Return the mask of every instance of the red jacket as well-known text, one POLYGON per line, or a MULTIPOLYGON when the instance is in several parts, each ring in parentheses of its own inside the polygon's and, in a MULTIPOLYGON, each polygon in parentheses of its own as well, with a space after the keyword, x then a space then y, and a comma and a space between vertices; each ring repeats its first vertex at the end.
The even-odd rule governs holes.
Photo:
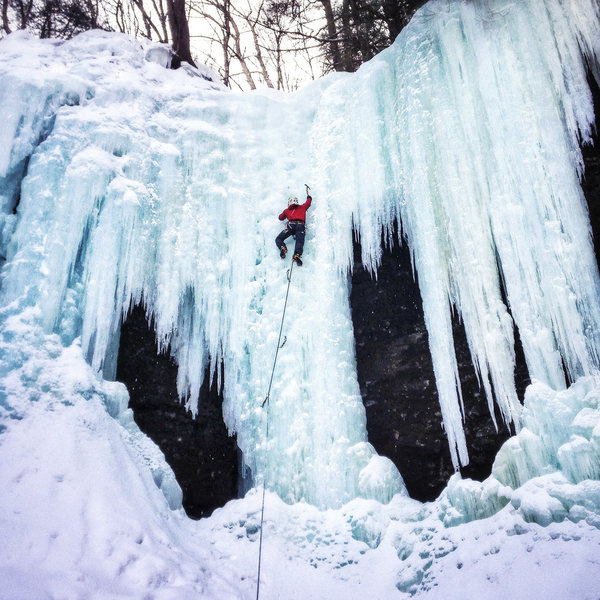
POLYGON ((285 209, 279 216, 279 220, 283 221, 286 217, 290 221, 300 221, 305 222, 306 218, 306 212, 311 205, 312 199, 309 194, 305 203, 301 205, 293 205, 285 209))

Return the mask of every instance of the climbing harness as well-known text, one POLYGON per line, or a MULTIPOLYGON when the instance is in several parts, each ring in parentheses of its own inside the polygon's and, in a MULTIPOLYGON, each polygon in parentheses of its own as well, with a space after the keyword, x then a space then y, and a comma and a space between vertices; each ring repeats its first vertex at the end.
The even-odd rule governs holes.
MULTIPOLYGON (((294 262, 292 260, 292 264, 287 273, 288 284, 285 299, 276 351, 270 380, 266 396, 261 406, 267 406, 266 423, 266 439, 267 445, 269 440, 269 398, 279 351, 286 344, 287 338, 285 335, 282 343, 281 340, 288 299, 294 262)), ((257 587, 256 600, 259 600, 260 579, 262 556, 263 529, 266 485, 263 479, 262 503, 261 508, 260 530, 259 539, 259 550, 257 574, 257 587)))

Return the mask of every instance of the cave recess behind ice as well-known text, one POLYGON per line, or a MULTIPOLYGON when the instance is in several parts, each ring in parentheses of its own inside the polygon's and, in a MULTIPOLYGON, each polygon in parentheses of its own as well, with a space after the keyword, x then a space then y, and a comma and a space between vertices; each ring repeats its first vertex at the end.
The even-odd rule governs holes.
POLYGON ((214 509, 224 505, 228 500, 238 497, 238 451, 235 438, 228 435, 222 414, 222 396, 214 386, 209 388, 207 374, 201 389, 198 407, 198 415, 195 419, 179 400, 176 387, 177 367, 170 356, 158 352, 154 331, 148 324, 143 309, 139 305, 131 312, 122 328, 117 371, 117 379, 127 385, 135 420, 140 429, 159 446, 172 469, 183 492, 183 505, 189 517, 196 518, 209 516, 214 509))
MULTIPOLYGON (((396 465, 401 473, 411 497, 423 501, 434 500, 444 488, 454 470, 442 421, 419 289, 413 278, 409 249, 404 245, 385 250, 376 280, 371 277, 360 262, 360 248, 355 246, 355 267, 353 275, 351 301, 356 343, 357 369, 362 398, 366 409, 368 438, 379 454, 389 457, 396 465)), ((453 320, 453 330, 465 409, 464 427, 469 450, 470 464, 460 470, 463 476, 481 480, 488 476, 497 451, 510 434, 500 415, 496 412, 497 432, 490 416, 485 395, 480 387, 473 368, 463 326, 456 316, 453 320)), ((520 398, 529 380, 520 346, 517 350, 516 381, 520 398)))

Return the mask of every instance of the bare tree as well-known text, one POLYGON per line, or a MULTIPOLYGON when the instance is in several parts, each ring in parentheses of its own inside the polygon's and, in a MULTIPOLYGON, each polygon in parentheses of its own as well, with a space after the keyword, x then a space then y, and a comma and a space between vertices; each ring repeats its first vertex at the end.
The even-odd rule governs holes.
POLYGON ((35 14, 33 0, 8 0, 8 7, 12 8, 16 17, 15 29, 25 29, 32 21, 35 14))
POLYGON ((186 6, 186 0, 167 0, 168 11, 167 13, 171 35, 173 52, 179 61, 187 62, 192 65, 196 66, 192 58, 190 44, 190 37, 188 20, 186 6))
POLYGON ((172 62, 173 68, 177 68, 183 61, 195 66, 191 50, 189 23, 189 13, 191 9, 191 0, 102 0, 106 9, 119 31, 132 35, 142 37, 163 43, 169 43, 173 50, 174 58, 172 62))
POLYGON ((231 39, 232 39, 234 56, 239 62, 250 89, 256 89, 256 85, 252 73, 252 71, 246 58, 246 54, 242 47, 240 28, 234 18, 230 18, 230 21, 233 32, 231 39))
POLYGON ((144 0, 131 0, 131 3, 137 11, 129 11, 130 15, 135 14, 136 18, 133 22, 137 29, 137 17, 138 13, 143 25, 144 36, 150 39, 154 39, 160 42, 167 42, 168 38, 165 30, 160 27, 160 16, 157 18, 153 18, 152 5, 148 6, 144 3, 144 0))
POLYGON ((239 68, 244 78, 246 86, 251 89, 256 89, 257 85, 255 76, 261 74, 268 79, 268 73, 265 65, 263 70, 255 68, 256 53, 260 56, 259 63, 262 58, 256 27, 256 20, 254 10, 249 6, 247 12, 234 7, 231 0, 203 0, 193 4, 193 10, 204 22, 210 26, 210 33, 203 36, 208 45, 208 52, 204 57, 208 63, 214 63, 213 58, 210 54, 213 47, 218 47, 222 56, 222 63, 214 65, 226 85, 239 84, 234 69, 239 68), (252 53, 248 51, 246 42, 250 44, 253 39, 254 47, 258 52, 252 53), (255 27, 254 36, 251 27, 255 27))
POLYGON ((253 33, 255 52, 254 58, 261 73, 267 73, 262 77, 267 85, 271 84, 279 89, 293 90, 300 84, 300 78, 313 78, 321 74, 320 67, 316 72, 313 65, 320 60, 322 40, 321 32, 323 25, 319 12, 315 10, 316 3, 320 5, 319 0, 265 0, 259 7, 254 17, 247 18, 250 29, 253 33))
POLYGON ((330 0, 318 0, 323 8, 323 17, 327 24, 327 33, 323 40, 325 52, 325 70, 354 71, 362 64, 390 45, 418 8, 424 4, 426 0, 343 0, 334 6, 330 0))
POLYGON ((9 4, 8 0, 2 0, 2 27, 5 33, 11 33, 11 29, 8 17, 8 4, 9 4))
POLYGON ((48 37, 69 38, 82 31, 100 27, 107 27, 106 23, 101 17, 100 0, 3 0, 2 7, 2 29, 6 34, 16 29, 27 29, 42 37, 48 37))
POLYGON ((295 89, 302 78, 314 78, 330 71, 352 71, 391 43, 414 12, 426 0, 2 0, 2 33, 27 28, 41 36, 69 37, 85 29, 96 27, 113 28, 125 33, 172 45, 174 55, 173 66, 177 67, 183 61, 194 65, 195 59, 192 55, 191 39, 202 43, 197 48, 203 61, 217 70, 226 85, 254 89, 262 85, 284 90, 295 89), (190 34, 190 18, 195 18, 194 35, 190 34))
POLYGON ((339 71, 344 70, 343 67, 339 46, 337 25, 332 5, 330 0, 319 0, 323 8, 325 18, 327 25, 327 36, 325 41, 328 45, 332 63, 333 70, 339 71))
POLYGON ((273 88, 274 87, 266 65, 260 39, 259 20, 263 12, 264 2, 261 2, 255 11, 253 11, 249 3, 248 8, 245 12, 237 11, 240 16, 242 17, 249 28, 252 38, 255 53, 255 57, 260 68, 260 72, 267 86, 268 87, 273 88))
POLYGON ((231 0, 212 0, 208 2, 201 0, 192 3, 191 8, 193 15, 201 20, 205 27, 206 31, 196 37, 202 40, 202 46, 206 48, 203 54, 204 62, 214 67, 217 71, 225 85, 230 85, 230 76, 232 55, 230 47, 231 33, 231 23, 230 19, 231 9, 231 0), (221 61, 215 60, 214 55, 216 46, 222 57, 221 61))

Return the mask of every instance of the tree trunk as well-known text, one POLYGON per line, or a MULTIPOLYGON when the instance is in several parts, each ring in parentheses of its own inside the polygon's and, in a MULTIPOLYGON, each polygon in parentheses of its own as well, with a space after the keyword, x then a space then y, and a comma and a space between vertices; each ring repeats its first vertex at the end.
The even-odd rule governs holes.
MULTIPOLYGON (((361 55, 361 63, 369 60, 374 56, 369 45, 368 33, 365 29, 361 12, 360 7, 357 1, 354 0, 350 3, 355 33, 358 43, 358 49, 361 55)), ((352 65, 352 71, 359 66, 352 65)))
POLYGON ((11 33, 11 31, 8 18, 8 0, 3 0, 2 7, 2 25, 4 30, 7 34, 11 33))
POLYGON ((152 39, 152 29, 156 32, 159 41, 168 41, 166 40, 161 40, 160 33, 154 24, 152 20, 150 15, 146 9, 143 0, 133 0, 133 4, 137 7, 141 15, 142 20, 145 31, 145 37, 148 39, 152 39))
POLYGON ((256 20, 251 21, 250 16, 246 16, 246 21, 250 29, 253 36, 254 46, 255 47, 256 57, 261 69, 263 78, 268 88, 272 88, 274 87, 269 75, 266 65, 263 58, 258 35, 256 28, 257 24, 256 20))
POLYGON ((407 24, 417 10, 425 4, 426 0, 383 0, 382 6, 385 20, 390 34, 390 41, 393 42, 401 31, 407 24))
POLYGON ((343 70, 348 71, 352 71, 352 36, 350 24, 350 11, 349 0, 343 0, 341 10, 341 18, 342 28, 341 32, 342 36, 342 45, 341 58, 343 66, 343 70))
POLYGON ((162 39, 159 38, 160 41, 167 43, 169 38, 167 28, 167 16, 162 0, 153 0, 152 4, 155 12, 158 16, 158 18, 163 35, 162 39))
POLYGON ((230 22, 233 28, 234 32, 233 38, 234 42, 234 53, 239 62, 245 75, 248 84, 253 91, 256 87, 253 77, 241 48, 240 33, 239 29, 235 20, 231 17, 230 22))
POLYGON ((167 0, 169 25, 171 32, 173 51, 177 60, 173 66, 178 67, 181 62, 187 62, 193 66, 196 66, 191 55, 189 27, 187 17, 185 0, 167 0))
POLYGON ((384 16, 389 32, 391 42, 394 41, 406 23, 405 23, 407 8, 402 5, 406 3, 401 3, 396 0, 384 0, 382 5, 384 16))
POLYGON ((332 62, 333 69, 336 71, 344 71, 340 53, 334 14, 331 2, 330 0, 320 0, 324 10, 326 19, 328 36, 326 40, 329 46, 332 62))
POLYGON ((230 86, 230 67, 231 63, 229 46, 231 35, 230 12, 230 7, 229 0, 225 0, 222 5, 216 4, 223 14, 223 36, 222 45, 224 60, 224 73, 223 82, 226 86, 230 86))
POLYGON ((19 17, 19 22, 18 29, 25 29, 30 23, 32 15, 33 7, 33 0, 29 0, 26 2, 21 2, 17 3, 16 11, 19 17))

